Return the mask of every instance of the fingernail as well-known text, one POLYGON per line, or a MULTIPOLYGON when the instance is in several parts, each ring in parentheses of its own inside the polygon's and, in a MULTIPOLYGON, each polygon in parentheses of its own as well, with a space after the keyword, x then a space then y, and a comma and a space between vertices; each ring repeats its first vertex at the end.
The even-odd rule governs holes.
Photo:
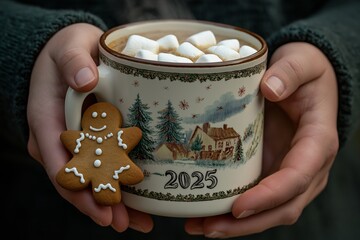
POLYGON ((80 69, 76 75, 75 76, 75 82, 77 86, 78 87, 82 87, 86 85, 94 80, 95 76, 91 69, 87 67, 80 69))
POLYGON ((272 76, 265 80, 265 84, 278 96, 281 96, 285 90, 285 86, 283 82, 277 77, 276 76, 272 76))
POLYGON ((91 217, 94 222, 100 226, 105 226, 101 221, 94 217, 91 217))
POLYGON ((244 218, 254 214, 256 212, 253 210, 244 210, 244 211, 240 213, 237 217, 238 218, 244 218))
POLYGON ((204 234, 203 229, 202 227, 192 227, 194 228, 190 228, 192 229, 187 231, 187 232, 192 235, 202 235, 204 234))
POLYGON ((144 229, 139 225, 133 222, 130 222, 129 224, 129 228, 130 228, 137 231, 145 233, 144 229))
POLYGON ((211 238, 221 238, 225 236, 224 233, 216 231, 212 232, 211 233, 206 235, 206 237, 211 238))

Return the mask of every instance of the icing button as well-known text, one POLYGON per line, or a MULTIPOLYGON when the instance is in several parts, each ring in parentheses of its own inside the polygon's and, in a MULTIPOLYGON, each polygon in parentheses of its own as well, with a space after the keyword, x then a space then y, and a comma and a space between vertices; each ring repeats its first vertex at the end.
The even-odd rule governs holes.
POLYGON ((97 148, 95 151, 95 154, 99 156, 102 154, 102 149, 101 148, 97 148))
POLYGON ((96 159, 93 164, 94 164, 94 167, 98 167, 97 168, 101 166, 101 161, 98 159, 96 159))

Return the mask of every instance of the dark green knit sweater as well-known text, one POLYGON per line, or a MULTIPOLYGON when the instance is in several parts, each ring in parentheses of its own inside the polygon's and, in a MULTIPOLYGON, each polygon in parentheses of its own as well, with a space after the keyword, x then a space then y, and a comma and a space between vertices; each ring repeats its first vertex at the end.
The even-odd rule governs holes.
POLYGON ((269 44, 270 54, 279 46, 285 43, 293 41, 303 41, 311 43, 320 48, 329 58, 335 69, 339 85, 339 103, 338 126, 340 143, 343 144, 356 120, 359 119, 360 105, 360 57, 360 26, 359 21, 360 1, 340 0, 327 1, 323 0, 289 1, 271 0, 207 1, 190 0, 186 1, 134 1, 98 0, 88 1, 74 0, 52 1, 30 0, 22 2, 33 2, 34 6, 21 4, 20 1, 4 1, 0 2, 0 21, 1 25, 0 46, 0 107, 5 117, 1 117, 1 125, 11 127, 14 137, 23 139, 24 144, 27 140, 26 107, 30 75, 35 60, 40 51, 49 38, 60 29, 71 24, 79 22, 86 22, 99 26, 104 30, 117 24, 145 19, 164 18, 194 18, 222 22, 247 28, 264 36, 269 44), (14 130, 14 122, 16 122, 16 130, 14 130))

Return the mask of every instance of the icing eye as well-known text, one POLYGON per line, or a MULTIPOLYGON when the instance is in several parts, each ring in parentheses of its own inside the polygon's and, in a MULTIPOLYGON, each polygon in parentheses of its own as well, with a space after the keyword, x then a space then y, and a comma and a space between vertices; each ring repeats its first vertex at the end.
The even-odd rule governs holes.
POLYGON ((92 115, 93 118, 95 118, 99 115, 98 114, 97 112, 93 112, 92 115))
POLYGON ((103 112, 101 115, 102 118, 105 118, 107 116, 106 112, 103 112))

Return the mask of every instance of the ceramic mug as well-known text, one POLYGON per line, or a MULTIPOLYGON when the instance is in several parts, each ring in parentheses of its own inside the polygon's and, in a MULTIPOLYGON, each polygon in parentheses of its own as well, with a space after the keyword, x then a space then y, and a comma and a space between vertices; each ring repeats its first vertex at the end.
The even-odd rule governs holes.
POLYGON ((174 217, 201 217, 229 213, 235 198, 258 183, 261 174, 264 118, 264 99, 259 89, 260 81, 266 69, 267 57, 267 45, 261 37, 247 30, 232 26, 210 22, 190 20, 156 20, 129 24, 110 29, 101 36, 99 43, 99 55, 100 59, 98 84, 91 92, 81 93, 69 88, 65 100, 65 115, 67 128, 80 130, 81 110, 85 97, 92 92, 99 101, 111 102, 121 111, 124 121, 124 126, 137 125, 144 133, 139 145, 129 154, 133 161, 143 170, 145 177, 140 184, 129 186, 122 186, 122 201, 129 207, 151 214, 174 217), (176 34, 182 32, 195 33, 209 29, 217 36, 239 39, 256 49, 257 53, 245 58, 215 63, 180 63, 160 62, 140 59, 124 55, 110 48, 109 44, 118 38, 126 38, 132 34, 142 34, 160 32, 176 34))

